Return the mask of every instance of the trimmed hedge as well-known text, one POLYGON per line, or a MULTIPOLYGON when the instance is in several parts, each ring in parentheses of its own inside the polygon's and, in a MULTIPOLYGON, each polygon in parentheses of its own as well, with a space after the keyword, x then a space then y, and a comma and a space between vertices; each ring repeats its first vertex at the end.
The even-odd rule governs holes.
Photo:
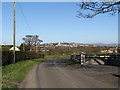
MULTIPOLYGON (((43 58, 44 58, 44 54, 40 54, 33 52, 28 52, 16 51, 16 62, 21 61, 32 59, 43 58)), ((8 65, 13 63, 13 52, 9 51, 2 51, 2 66, 8 65)))

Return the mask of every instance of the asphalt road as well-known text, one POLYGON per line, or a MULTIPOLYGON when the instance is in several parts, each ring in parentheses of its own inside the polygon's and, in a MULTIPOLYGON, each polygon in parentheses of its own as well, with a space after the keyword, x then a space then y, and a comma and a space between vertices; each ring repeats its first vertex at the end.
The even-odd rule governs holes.
MULTIPOLYGON (((102 80, 95 79, 95 78, 84 73, 78 69, 74 69, 66 65, 64 62, 65 59, 52 59, 54 60, 49 60, 41 63, 35 66, 29 73, 26 77, 25 80, 23 80, 19 86, 19 88, 114 88, 118 86, 116 85, 112 85, 108 83, 104 82, 100 81, 102 80)), ((80 68, 83 68, 79 66, 77 66, 80 68)), ((116 81, 117 83, 117 78, 116 81)), ((99 76, 98 77, 99 79, 99 76)))

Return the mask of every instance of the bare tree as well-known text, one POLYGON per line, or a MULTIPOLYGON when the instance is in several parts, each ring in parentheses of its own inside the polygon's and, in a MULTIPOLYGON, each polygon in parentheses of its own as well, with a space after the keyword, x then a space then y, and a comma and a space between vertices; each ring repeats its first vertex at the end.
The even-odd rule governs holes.
POLYGON ((25 44, 31 46, 35 46, 33 45, 37 46, 35 45, 40 45, 40 43, 44 41, 40 40, 38 35, 26 35, 26 37, 25 38, 21 38, 23 39, 25 44))
POLYGON ((116 2, 82 2, 77 5, 80 7, 80 10, 76 12, 78 12, 78 16, 76 17, 82 18, 80 17, 85 18, 91 18, 99 14, 103 14, 107 13, 108 14, 115 15, 115 13, 120 13, 120 1, 116 2))

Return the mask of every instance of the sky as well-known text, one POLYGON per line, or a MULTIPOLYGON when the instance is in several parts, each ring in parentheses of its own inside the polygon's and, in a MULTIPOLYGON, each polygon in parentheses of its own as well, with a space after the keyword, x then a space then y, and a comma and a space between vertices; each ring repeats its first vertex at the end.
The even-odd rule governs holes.
MULTIPOLYGON (((78 2, 17 2, 16 15, 16 44, 19 45, 23 42, 22 38, 26 36, 24 35, 38 35, 39 37, 39 39, 43 40, 43 43, 60 42, 66 42, 85 43, 89 44, 96 43, 117 43, 118 41, 118 15, 115 15, 115 16, 104 14, 103 16, 102 14, 94 17, 95 18, 89 19, 83 18, 79 18, 75 17, 79 14, 77 12, 79 9, 78 5, 77 7, 78 2)), ((3 2, 2 5, 2 44, 12 44, 13 40, 13 2, 3 2)))

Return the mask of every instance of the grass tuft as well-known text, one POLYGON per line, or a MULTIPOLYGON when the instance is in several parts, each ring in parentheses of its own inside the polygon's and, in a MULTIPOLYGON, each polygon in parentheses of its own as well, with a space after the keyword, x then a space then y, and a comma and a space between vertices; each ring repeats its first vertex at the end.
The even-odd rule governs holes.
POLYGON ((65 64, 72 65, 76 64, 78 63, 73 60, 69 60, 64 62, 67 63, 65 64))

